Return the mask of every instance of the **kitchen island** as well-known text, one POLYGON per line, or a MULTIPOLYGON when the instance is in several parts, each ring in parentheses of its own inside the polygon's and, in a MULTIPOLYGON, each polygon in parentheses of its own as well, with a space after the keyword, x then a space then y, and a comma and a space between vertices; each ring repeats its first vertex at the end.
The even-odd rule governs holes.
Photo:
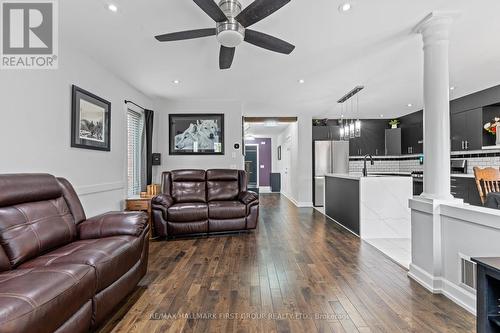
POLYGON ((325 214, 350 231, 367 241, 405 266, 409 263, 409 254, 397 252, 394 258, 391 252, 387 253, 383 247, 391 247, 390 243, 409 243, 411 236, 411 212, 409 208, 409 201, 413 196, 413 181, 409 175, 396 176, 392 175, 382 175, 365 177, 355 174, 327 174, 325 178, 325 214), (381 249, 377 244, 381 244, 381 249))

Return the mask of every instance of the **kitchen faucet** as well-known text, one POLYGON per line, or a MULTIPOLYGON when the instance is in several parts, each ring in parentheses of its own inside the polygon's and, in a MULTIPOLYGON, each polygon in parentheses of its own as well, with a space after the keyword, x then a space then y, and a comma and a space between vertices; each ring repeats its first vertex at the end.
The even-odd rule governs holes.
POLYGON ((374 161, 372 155, 368 155, 370 154, 364 156, 364 162, 363 173, 363 177, 367 177, 368 176, 367 165, 367 159, 369 158, 371 162, 371 165, 374 165, 374 161))

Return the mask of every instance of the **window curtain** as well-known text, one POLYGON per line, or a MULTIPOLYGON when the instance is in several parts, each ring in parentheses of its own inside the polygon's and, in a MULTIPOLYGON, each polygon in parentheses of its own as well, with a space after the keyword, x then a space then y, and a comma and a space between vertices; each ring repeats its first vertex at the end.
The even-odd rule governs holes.
POLYGON ((147 185, 152 184, 152 149, 153 137, 154 115, 154 111, 150 110, 144 110, 144 124, 142 146, 142 157, 141 180, 141 185, 142 191, 147 191, 147 185))

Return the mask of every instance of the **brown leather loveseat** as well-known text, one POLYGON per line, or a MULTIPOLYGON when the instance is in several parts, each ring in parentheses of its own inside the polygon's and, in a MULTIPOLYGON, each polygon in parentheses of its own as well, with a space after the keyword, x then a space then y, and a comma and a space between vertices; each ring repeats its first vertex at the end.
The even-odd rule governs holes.
POLYGON ((0 175, 0 333, 29 332, 45 333, 52 332, 87 332, 103 324, 116 305, 130 293, 147 271, 148 242, 148 230, 147 217, 142 213, 110 213, 87 219, 77 196, 69 181, 44 174, 0 175))
POLYGON ((179 170, 162 173, 162 194, 152 199, 152 209, 155 231, 158 236, 166 237, 191 234, 202 234, 251 230, 257 227, 259 211, 259 202, 257 194, 247 191, 247 177, 245 171, 233 170, 179 170))

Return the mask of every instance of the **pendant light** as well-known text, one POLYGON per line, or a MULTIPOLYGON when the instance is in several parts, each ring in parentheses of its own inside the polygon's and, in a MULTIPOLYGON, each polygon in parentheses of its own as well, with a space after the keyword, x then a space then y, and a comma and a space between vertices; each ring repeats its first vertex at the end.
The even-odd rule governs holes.
POLYGON ((357 114, 358 118, 355 122, 355 137, 361 137, 361 122, 359 118, 359 95, 357 95, 357 114))
POLYGON ((350 131, 349 120, 346 120, 344 127, 344 133, 345 141, 349 141, 350 137, 350 131))
POLYGON ((340 104, 341 111, 340 126, 340 138, 341 142, 343 139, 344 141, 345 135, 343 120, 343 106, 344 105, 340 104))
MULTIPOLYGON (((354 139, 355 137, 355 128, 354 119, 351 119, 350 123, 349 124, 349 137, 350 139, 354 139)), ((353 105, 353 101, 351 98, 351 113, 353 116, 354 118, 353 105)))

